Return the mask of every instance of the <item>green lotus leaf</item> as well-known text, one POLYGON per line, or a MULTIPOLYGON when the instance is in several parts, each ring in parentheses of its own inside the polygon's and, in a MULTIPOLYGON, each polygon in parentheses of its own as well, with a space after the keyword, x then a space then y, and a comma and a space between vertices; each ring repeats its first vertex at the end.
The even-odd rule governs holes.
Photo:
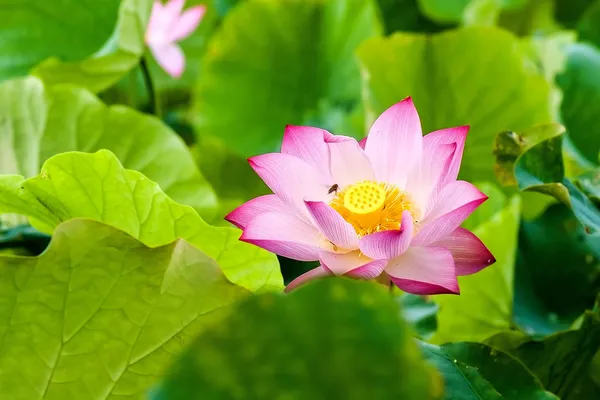
MULTIPOLYGON (((585 311, 580 328, 556 333, 543 339, 526 341, 504 341, 507 347, 502 349, 521 361, 537 376, 544 386, 564 400, 584 400, 598 398, 600 394, 600 316, 598 309, 599 301, 597 300, 594 310, 585 311)), ((495 345, 501 345, 500 341, 496 338, 495 345)))
POLYGON ((539 380, 518 360, 503 352, 483 344, 466 342, 450 343, 441 346, 437 346, 421 342, 421 347, 427 359, 434 364, 443 375, 445 382, 445 399, 449 400, 460 399, 468 399, 491 400, 499 399, 522 400, 560 400, 557 396, 545 390, 539 380))
POLYGON ((143 399, 149 388, 163 375, 175 356, 191 343, 190 338, 220 320, 228 312, 230 304, 249 294, 246 290, 229 282, 212 259, 181 239, 152 249, 120 230, 92 220, 72 219, 55 228, 50 247, 40 257, 19 257, 0 255, 0 397, 13 400, 94 399, 143 399))
POLYGON ((223 140, 229 148, 244 157, 275 151, 279 148, 286 124, 302 125, 322 108, 339 107, 351 111, 360 98, 360 74, 354 59, 354 50, 364 39, 380 35, 382 29, 375 0, 291 0, 285 1, 257 0, 241 2, 229 12, 223 23, 210 40, 195 94, 194 121, 198 136, 213 135, 223 140))
POLYGON ((273 254, 252 245, 239 241, 240 231, 236 228, 209 226, 192 207, 179 204, 169 198, 158 185, 139 172, 123 168, 116 156, 107 150, 101 150, 93 154, 74 152, 59 154, 46 161, 39 175, 28 179, 13 175, 0 176, 0 211, 16 213, 31 217, 34 226, 43 231, 52 232, 60 222, 82 217, 93 219, 121 229, 147 245, 153 247, 167 244, 179 238, 183 238, 216 260, 225 274, 231 281, 252 291, 281 289, 283 284, 277 260, 273 254))
POLYGON ((194 159, 181 139, 158 119, 123 106, 106 106, 87 90, 70 87, 45 87, 39 79, 31 77, 4 82, 0 86, 0 173, 21 175, 28 178, 38 174, 43 163, 55 154, 71 151, 94 152, 101 149, 107 149, 116 154, 126 168, 137 170, 158 183, 165 192, 176 201, 193 207, 210 221, 217 207, 214 191, 199 171, 194 159))
MULTIPOLYGON (((93 92, 99 92, 109 87, 115 83, 138 64, 145 51, 145 43, 144 39, 147 23, 149 19, 153 0, 120 0, 117 23, 110 36, 106 36, 104 44, 90 55, 84 58, 74 58, 70 60, 61 60, 55 57, 49 58, 33 69, 32 73, 51 85, 68 83, 87 88, 93 92)), ((86 20, 72 14, 73 6, 77 4, 88 3, 88 7, 83 7, 87 15, 102 11, 105 2, 96 1, 92 2, 71 0, 63 3, 65 8, 65 14, 60 17, 77 24, 84 24, 86 20)), ((79 27, 73 30, 67 22, 59 25, 64 35, 70 38, 60 43, 67 55, 70 51, 68 44, 72 37, 79 36, 79 27)), ((101 22, 110 26, 114 17, 101 22)), ((30 0, 31 2, 40 3, 45 0, 30 0)), ((29 12, 35 12, 35 7, 31 7, 29 12)), ((24 30, 30 25, 23 25, 24 30)), ((107 2, 114 4, 115 0, 107 2)), ((18 44, 23 47, 23 42, 18 44)))
MULTIPOLYGON (((520 190, 540 193, 552 196, 572 209, 574 213, 583 226, 587 233, 596 234, 600 228, 600 207, 586 194, 598 183, 587 175, 571 180, 565 177, 565 166, 562 146, 564 129, 558 125, 546 124, 527 130, 522 133, 506 132, 499 134, 496 143, 495 152, 496 160, 496 171, 501 181, 507 184, 516 183, 520 190)), ((592 172, 592 176, 598 173, 592 172)))
POLYGON ((437 398, 442 390, 440 379, 423 361, 406 324, 401 320, 397 305, 384 287, 376 283, 355 281, 344 278, 331 278, 309 283, 288 295, 267 294, 250 298, 231 313, 225 322, 199 336, 188 351, 178 362, 153 398, 174 400, 247 398, 334 399, 418 399, 427 400, 437 398))

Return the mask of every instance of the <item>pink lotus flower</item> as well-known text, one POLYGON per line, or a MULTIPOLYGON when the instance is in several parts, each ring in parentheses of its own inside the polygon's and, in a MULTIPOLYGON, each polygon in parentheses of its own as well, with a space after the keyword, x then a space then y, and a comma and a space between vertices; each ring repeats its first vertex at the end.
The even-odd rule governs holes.
POLYGON ((353 138, 333 134, 314 127, 286 126, 281 152, 261 155, 249 159, 250 165, 275 193, 250 200, 228 215, 226 219, 244 231, 240 239, 286 257, 303 261, 319 260, 321 265, 299 277, 288 285, 289 290, 311 279, 334 274, 367 279, 390 280, 402 290, 416 294, 459 293, 457 276, 472 274, 495 262, 494 257, 475 235, 459 226, 487 197, 470 183, 457 179, 468 128, 464 126, 435 131, 423 137, 419 117, 410 97, 384 111, 371 127, 368 137, 359 143, 353 138))
POLYGON ((182 75, 185 65, 185 57, 177 42, 186 38, 196 29, 205 13, 206 7, 203 5, 192 7, 182 13, 185 0, 170 0, 167 4, 163 6, 160 0, 155 0, 152 10, 146 33, 146 42, 159 65, 171 76, 177 78, 182 75))

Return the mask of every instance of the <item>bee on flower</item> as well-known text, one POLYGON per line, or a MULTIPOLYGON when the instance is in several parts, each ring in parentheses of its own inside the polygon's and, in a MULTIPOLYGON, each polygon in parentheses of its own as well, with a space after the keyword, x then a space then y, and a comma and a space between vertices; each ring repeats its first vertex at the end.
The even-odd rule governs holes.
POLYGON ((282 256, 302 261, 320 261, 320 266, 300 276, 287 286, 288 291, 309 280, 329 275, 344 275, 357 278, 387 280, 409 293, 423 294, 459 293, 457 276, 472 274, 494 263, 495 259, 483 243, 472 233, 459 225, 488 197, 470 183, 457 179, 468 129, 464 126, 439 130, 423 136, 419 116, 411 98, 407 98, 386 110, 373 124, 367 137, 359 143, 353 138, 330 133, 315 127, 287 126, 284 134, 281 152, 261 155, 249 159, 250 165, 274 193, 250 200, 229 214, 226 219, 243 230, 240 240, 254 244, 282 256))

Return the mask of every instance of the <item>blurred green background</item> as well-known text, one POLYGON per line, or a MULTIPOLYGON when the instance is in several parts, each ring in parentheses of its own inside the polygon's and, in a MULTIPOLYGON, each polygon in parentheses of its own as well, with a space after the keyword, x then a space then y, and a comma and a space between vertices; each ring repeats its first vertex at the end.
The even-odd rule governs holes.
MULTIPOLYGON (((397 292, 384 299, 369 286, 340 288, 354 293, 346 307, 365 308, 364 320, 352 314, 330 322, 333 336, 339 327, 352 331, 356 318, 366 324, 354 333, 362 344, 374 329, 408 329, 421 339, 420 350, 445 379, 435 391, 436 373, 425 383, 416 379, 378 397, 411 392, 414 399, 438 398, 444 385, 447 399, 547 399, 588 400, 600 397, 600 327, 595 300, 600 290, 600 0, 187 0, 186 7, 204 3, 208 10, 198 29, 182 43, 187 65, 182 79, 172 79, 155 63, 143 40, 152 0, 0 0, 0 250, 1 254, 0 294, 0 392, 11 398, 139 398, 159 380, 187 342, 210 326, 206 340, 225 352, 214 357, 224 378, 204 398, 228 398, 222 387, 236 387, 249 379, 235 366, 265 364, 277 369, 292 356, 284 346, 267 357, 225 354, 244 340, 230 333, 245 325, 249 335, 269 335, 272 320, 285 321, 289 314, 312 322, 319 316, 271 295, 280 307, 268 315, 251 299, 246 312, 263 321, 264 331, 241 319, 220 326, 213 312, 249 294, 273 291, 317 264, 278 258, 236 241, 239 235, 222 218, 241 203, 269 191, 245 161, 250 156, 279 150, 285 124, 316 126, 362 139, 375 118, 390 105, 412 95, 425 131, 470 124, 460 178, 474 182, 491 198, 465 222, 491 250, 498 262, 477 275, 460 277, 461 295, 426 299, 397 292), (141 297, 154 306, 123 312, 136 323, 119 328, 113 344, 107 318, 89 311, 105 300, 110 308, 141 297), (133 265, 158 263, 145 280, 104 277, 101 267, 118 259, 133 265), (65 281, 61 278, 92 254, 102 260, 92 274, 65 281), (375 304, 397 311, 394 321, 380 322, 375 304), (198 277, 182 255, 211 272, 198 277), (220 282, 198 292, 190 282, 220 282), (107 365, 107 376, 96 378, 96 363, 107 365), (220 281, 214 268, 222 270, 235 289, 220 281), (58 295, 82 289, 75 301, 58 295), (192 245, 172 245, 180 237, 192 245), (403 328, 400 312, 411 327, 403 328), (129 364, 120 357, 129 351, 129 364)), ((166 383, 165 389, 198 383, 197 371, 211 370, 193 357, 215 356, 200 337, 181 361, 185 373, 166 383)), ((395 357, 424 369, 408 344, 384 362, 395 363, 395 357)), ((230 398, 271 398, 278 390, 259 380, 264 392, 240 393, 230 398)), ((315 328, 305 328, 294 340, 319 342, 315 328)), ((314 288, 313 296, 335 293, 336 288, 314 288)), ((307 398, 315 393, 290 392, 290 398, 307 398)), ((160 390, 157 398, 183 398, 160 390)), ((350 382, 363 372, 358 369, 347 373, 350 382)), ((382 332, 379 343, 394 342, 382 332)), ((347 364, 335 358, 330 368, 347 364)), ((394 380, 380 373, 381 382, 394 380)), ((360 398, 359 391, 344 398, 360 398)), ((278 332, 271 340, 283 342, 278 332)))

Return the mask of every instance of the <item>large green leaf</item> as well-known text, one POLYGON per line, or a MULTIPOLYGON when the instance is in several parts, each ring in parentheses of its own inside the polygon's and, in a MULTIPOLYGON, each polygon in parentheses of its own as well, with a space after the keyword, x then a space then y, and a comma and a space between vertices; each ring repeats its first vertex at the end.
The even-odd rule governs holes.
POLYGON ((196 94, 194 118, 199 135, 210 134, 223 139, 229 147, 242 156, 277 150, 286 124, 301 124, 321 106, 326 108, 340 105, 351 109, 358 100, 360 91, 359 71, 353 59, 353 50, 363 39, 379 35, 381 31, 377 7, 373 0, 290 0, 285 2, 272 0, 256 0, 240 3, 230 12, 220 28, 210 40, 196 94))
POLYGON ((445 399, 452 400, 458 399, 463 400, 477 399, 484 400, 497 400, 502 399, 501 394, 495 390, 492 384, 483 377, 477 370, 477 369, 467 365, 444 352, 440 347, 427 343, 421 342, 421 348, 426 359, 438 368, 444 378, 445 395, 445 399))
MULTIPOLYGON (((520 156, 541 142, 561 136, 565 130, 563 126, 557 123, 542 124, 520 133, 509 131, 499 133, 495 140, 493 153, 496 158, 496 162, 494 169, 497 177, 501 184, 508 186, 518 186, 518 182, 515 176, 515 167, 520 156)), ((547 159, 539 168, 544 170, 550 175, 564 175, 563 165, 561 157, 561 152, 552 151, 539 153, 551 158, 547 159), (558 156, 559 160, 554 158, 558 156)), ((551 144, 555 142, 550 141, 551 144)))
MULTIPOLYGON (((129 71, 137 65, 145 49, 144 35, 153 0, 121 0, 117 24, 112 34, 104 37, 106 42, 92 54, 88 53, 89 57, 74 56, 62 61, 55 57, 51 58, 34 68, 33 73, 49 84, 72 83, 95 92, 102 91, 115 83, 129 71)), ((96 25, 92 22, 84 28, 86 21, 71 13, 73 6, 83 2, 74 0, 60 2, 66 7, 61 17, 70 23, 62 22, 61 27, 63 34, 68 38, 59 42, 65 54, 69 54, 69 42, 80 34, 80 29, 89 29, 93 31, 96 25), (76 23, 76 27, 72 27, 72 23, 76 23)), ((86 1, 85 13, 91 15, 104 12, 105 3, 114 4, 114 0, 107 1, 86 1)), ((113 26, 114 16, 104 23, 113 26)), ((30 2, 51 4, 42 0, 30 0, 30 2)), ((23 43, 17 42, 21 52, 23 43)), ((45 30, 40 29, 42 37, 45 30)), ((28 23, 22 27, 30 27, 28 23)), ((56 52, 49 55, 55 56, 56 52)))
POLYGON ((596 307, 596 311, 587 311, 584 315, 583 321, 579 329, 566 331, 554 334, 542 340, 536 340, 520 343, 515 347, 510 345, 503 349, 520 360, 537 376, 547 389, 558 395, 563 400, 584 400, 595 399, 600 397, 600 354, 600 315, 596 307))
POLYGON ((453 341, 480 341, 496 333, 504 331, 510 328, 512 324, 513 286, 514 263, 517 246, 517 233, 519 224, 520 208, 520 200, 519 196, 513 196, 504 209, 496 213, 486 221, 472 230, 488 247, 496 259, 496 263, 473 275, 458 277, 461 290, 460 296, 440 295, 432 299, 439 304, 438 319, 438 329, 431 341, 437 343, 443 343, 453 341))
MULTIPOLYGON (((599 283, 595 276, 598 269, 596 260, 600 243, 597 236, 588 236, 569 210, 562 205, 553 205, 543 214, 533 221, 523 221, 519 239, 519 252, 516 265, 514 314, 513 319, 523 329, 531 334, 546 334, 565 328, 587 307, 592 303, 599 283), (561 298, 555 295, 561 291, 561 298)), ((571 207, 589 230, 594 226, 595 215, 599 214, 592 202, 587 199, 582 191, 564 177, 563 154, 561 150, 561 135, 564 130, 559 124, 549 124, 536 127, 522 133, 504 132, 498 135, 494 151, 497 160, 496 172, 500 181, 508 185, 517 185, 521 190, 550 194, 571 207)), ((593 186, 591 179, 587 186, 593 186)))
POLYGON ((138 170, 161 185, 162 189, 176 201, 192 206, 208 219, 214 214, 216 207, 216 197, 212 189, 199 171, 191 154, 179 137, 159 120, 122 106, 106 107, 92 94, 82 89, 63 87, 45 88, 36 77, 3 82, 0 86, 0 173, 21 175, 28 177, 38 174, 42 163, 51 156, 66 151, 79 151, 92 152, 102 149, 108 149, 117 155, 126 168, 138 170))
POLYGON ((358 54, 363 67, 364 99, 369 123, 373 121, 383 110, 407 96, 412 96, 420 115, 424 133, 438 129, 467 124, 471 125, 461 169, 461 177, 473 181, 494 180, 492 147, 496 133, 503 130, 525 128, 538 123, 550 120, 550 85, 542 76, 532 74, 524 65, 525 54, 518 44, 518 39, 509 33, 496 28, 466 28, 429 36, 400 33, 384 39, 371 39, 359 47, 358 54))
POLYGON ((557 396, 545 391, 539 380, 518 360, 503 352, 482 344, 465 342, 453 343, 437 346, 423 342, 419 343, 427 360, 437 367, 444 377, 445 383, 445 400, 494 400, 498 399, 519 400, 558 400, 557 396))
POLYGON ((310 283, 286 296, 272 294, 252 297, 236 309, 223 324, 201 335, 171 372, 156 398, 174 400, 250 398, 273 399, 419 399, 425 400, 437 397, 442 389, 440 380, 424 363, 406 325, 399 316, 396 305, 385 288, 375 283, 354 281, 343 278, 330 278, 310 283))
POLYGON ((57 56, 66 61, 74 61, 88 56, 101 47, 114 29, 120 0, 106 0, 102 1, 86 0, 71 0, 52 2, 45 0, 0 0, 0 8, 2 12, 2 23, 0 27, 0 47, 2 51, 0 58, 0 80, 26 75, 31 68, 48 57, 57 56))
POLYGON ((519 253, 515 274, 515 294, 514 319, 518 326, 530 334, 543 335, 567 328, 584 310, 592 306, 596 295, 600 290, 600 237, 587 234, 569 209, 561 204, 555 204, 547 209, 545 213, 535 220, 522 222, 519 240, 519 253))
POLYGON ((148 388, 161 377, 175 355, 190 342, 190 338, 220 319, 225 307, 249 292, 228 282, 214 261, 196 248, 181 240, 152 249, 119 230, 94 221, 76 219, 63 223, 55 230, 50 247, 40 257, 20 257, 0 256, 0 393, 0 397, 13 400, 58 399, 143 399, 148 388))
POLYGON ((156 184, 137 171, 124 169, 115 155, 106 150, 101 150, 93 154, 74 152, 60 154, 49 159, 38 176, 27 179, 13 175, 0 176, 0 212, 14 212, 32 217, 35 226, 44 231, 52 231, 60 222, 79 217, 89 218, 103 222, 123 230, 151 247, 164 245, 182 237, 215 259, 227 277, 233 282, 254 291, 280 289, 283 284, 275 255, 249 244, 239 241, 240 230, 233 228, 209 226, 191 207, 178 204, 165 195, 156 184))
POLYGON ((516 183, 520 190, 540 193, 552 196, 572 209, 577 218, 583 225, 587 233, 597 233, 600 228, 600 210, 593 198, 589 198, 586 192, 593 189, 597 182, 590 179, 582 182, 586 187, 582 190, 581 178, 572 181, 565 177, 564 155, 562 149, 562 129, 558 129, 556 125, 548 124, 531 129, 521 133, 505 132, 498 135, 494 152, 496 159, 496 172, 501 181, 506 184, 516 183))
POLYGON ((569 137, 579 152, 589 161, 598 164, 598 154, 600 150, 600 130, 596 123, 596 117, 600 109, 600 82, 597 78, 600 67, 600 50, 588 44, 577 43, 568 47, 566 69, 556 79, 563 92, 563 101, 561 107, 562 119, 567 129, 569 137))

